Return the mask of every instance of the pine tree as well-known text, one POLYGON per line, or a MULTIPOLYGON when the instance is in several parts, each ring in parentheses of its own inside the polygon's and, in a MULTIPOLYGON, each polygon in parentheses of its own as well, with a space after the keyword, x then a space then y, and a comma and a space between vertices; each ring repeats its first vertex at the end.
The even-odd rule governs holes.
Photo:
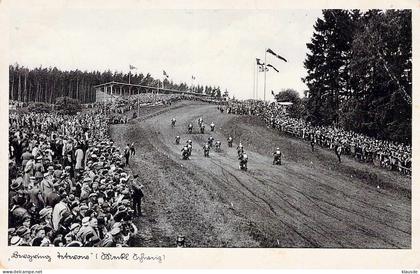
POLYGON ((308 75, 303 79, 309 88, 308 103, 308 109, 309 119, 315 124, 329 124, 338 121, 340 102, 341 97, 347 93, 349 88, 346 81, 349 77, 348 69, 352 37, 352 21, 349 12, 344 10, 323 10, 323 19, 317 19, 314 27, 315 31, 310 43, 306 44, 310 51, 304 63, 304 67, 308 70, 308 75))

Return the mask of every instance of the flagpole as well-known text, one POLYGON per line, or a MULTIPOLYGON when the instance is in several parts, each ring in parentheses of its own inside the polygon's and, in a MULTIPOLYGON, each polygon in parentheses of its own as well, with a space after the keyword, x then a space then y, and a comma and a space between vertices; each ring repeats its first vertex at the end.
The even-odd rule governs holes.
POLYGON ((266 57, 267 49, 265 49, 264 65, 264 103, 266 100, 266 57))
POLYGON ((257 65, 256 80, 256 94, 255 94, 257 101, 258 99, 258 90, 259 88, 258 83, 259 69, 260 69, 258 65, 257 65))
POLYGON ((254 68, 253 69, 254 74, 253 75, 254 79, 253 86, 253 96, 255 100, 255 92, 256 78, 255 79, 256 75, 256 71, 255 67, 256 69, 256 64, 253 63, 254 68))

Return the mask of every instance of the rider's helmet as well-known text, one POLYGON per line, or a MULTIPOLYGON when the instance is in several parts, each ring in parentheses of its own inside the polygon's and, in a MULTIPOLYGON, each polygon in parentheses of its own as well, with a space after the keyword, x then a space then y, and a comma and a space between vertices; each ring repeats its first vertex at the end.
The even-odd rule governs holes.
POLYGON ((280 150, 277 146, 276 150, 280 150))

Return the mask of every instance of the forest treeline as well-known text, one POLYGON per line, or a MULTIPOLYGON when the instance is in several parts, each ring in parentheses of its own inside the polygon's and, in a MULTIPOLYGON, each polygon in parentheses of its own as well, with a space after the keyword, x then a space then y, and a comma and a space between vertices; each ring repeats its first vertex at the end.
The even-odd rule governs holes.
POLYGON ((363 13, 358 10, 322 10, 323 17, 317 19, 314 25, 314 31, 311 41, 307 45, 309 50, 304 65, 307 71, 307 75, 303 80, 307 85, 305 104, 305 111, 306 119, 316 125, 336 125, 348 130, 363 133, 376 138, 411 143, 411 130, 412 116, 411 112, 412 78, 412 17, 411 10, 369 10, 363 13))
MULTIPOLYGON (((27 68, 18 64, 9 65, 9 100, 14 100, 24 102, 37 102, 54 103, 56 98, 63 97, 68 97, 76 99, 83 103, 90 103, 95 101, 96 97, 96 93, 93 87, 96 85, 112 81, 128 83, 130 77, 130 83, 156 87, 162 87, 162 79, 154 79, 149 73, 145 75, 141 73, 137 73, 131 74, 119 72, 113 72, 109 70, 104 72, 96 71, 91 72, 78 70, 63 71, 55 67, 51 68, 40 67, 32 69, 27 68)), ((205 94, 215 97, 219 97, 222 95, 220 87, 198 85, 193 88, 194 92, 205 94)), ((191 88, 185 83, 175 83, 166 79, 163 82, 165 88, 186 91, 191 88)))

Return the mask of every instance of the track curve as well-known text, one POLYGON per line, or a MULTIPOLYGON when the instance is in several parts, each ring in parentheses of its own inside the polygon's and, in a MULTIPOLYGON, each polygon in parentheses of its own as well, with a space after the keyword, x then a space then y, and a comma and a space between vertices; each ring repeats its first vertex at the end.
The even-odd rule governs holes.
POLYGON ((347 159, 342 165, 338 165, 332 153, 319 149, 313 154, 305 143, 282 136, 267 128, 254 117, 241 117, 219 113, 215 106, 201 103, 181 102, 167 107, 151 108, 129 124, 111 126, 111 137, 120 145, 135 142, 137 154, 132 160, 131 168, 138 173, 145 186, 144 208, 146 216, 136 220, 140 230, 140 236, 134 240, 136 246, 167 247, 174 246, 177 235, 182 234, 186 237, 187 246, 194 247, 313 247, 336 248, 411 248, 411 182, 407 178, 347 159), (211 149, 209 158, 204 158, 201 148, 210 134, 210 122, 216 123, 216 129, 211 134, 215 140, 222 140, 222 151, 218 153, 211 149), (243 141, 250 160, 247 172, 240 171, 235 148, 239 140, 243 141), (285 157, 283 166, 273 166, 270 151, 280 145, 285 157), (181 160, 180 150, 187 139, 193 140, 193 153, 190 160, 181 160), (198 117, 203 117, 206 128, 205 134, 199 134, 197 122, 198 117), (227 148, 227 134, 233 134, 234 148, 227 148), (193 134, 186 134, 187 125, 191 121, 194 126, 193 134), (175 135, 181 136, 181 145, 175 145, 175 135), (178 120, 174 129, 170 123, 172 116, 178 120))

